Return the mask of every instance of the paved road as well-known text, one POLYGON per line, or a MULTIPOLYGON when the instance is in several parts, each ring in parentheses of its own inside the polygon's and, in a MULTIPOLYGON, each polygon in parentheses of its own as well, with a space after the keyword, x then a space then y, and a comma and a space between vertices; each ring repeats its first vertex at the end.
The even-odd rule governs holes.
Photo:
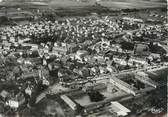
POLYGON ((36 99, 36 103, 37 103, 41 100, 48 94, 53 94, 51 93, 55 94, 65 92, 67 92, 71 90, 67 88, 61 86, 61 85, 57 83, 51 86, 46 90, 39 95, 36 99))
MULTIPOLYGON (((157 65, 159 66, 153 66, 146 68, 143 69, 129 70, 118 73, 114 73, 113 76, 111 75, 101 75, 101 76, 90 79, 90 80, 94 81, 107 79, 107 80, 112 77, 114 76, 115 76, 115 77, 119 75, 130 74, 142 71, 146 72, 150 72, 157 71, 163 69, 168 68, 167 64, 166 66, 161 66, 157 65)), ((55 84, 52 86, 51 86, 45 91, 39 95, 36 99, 36 103, 37 103, 47 95, 45 94, 50 94, 48 93, 52 94, 50 93, 56 94, 58 93, 71 91, 72 90, 63 87, 57 83, 55 84)), ((76 84, 82 84, 83 82, 87 83, 88 80, 82 80, 84 81, 79 81, 72 83, 71 84, 71 85, 75 83, 76 84)))

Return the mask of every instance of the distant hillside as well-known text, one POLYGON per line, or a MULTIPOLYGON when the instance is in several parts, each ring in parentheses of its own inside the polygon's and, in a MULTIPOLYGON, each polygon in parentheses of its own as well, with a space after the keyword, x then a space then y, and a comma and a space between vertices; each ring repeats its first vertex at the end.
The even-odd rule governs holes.
POLYGON ((5 2, 49 2, 53 0, 0 0, 0 1, 5 2))
POLYGON ((166 8, 166 0, 7 0, 3 0, 5 4, 0 3, 0 5, 10 5, 14 6, 16 4, 21 4, 25 2, 30 2, 34 3, 36 2, 40 3, 40 2, 44 3, 44 2, 50 6, 51 7, 55 9, 60 8, 75 8, 92 7, 94 4, 95 6, 96 1, 102 6, 107 7, 111 9, 136 9, 153 8, 159 8, 157 7, 164 8, 162 7, 166 8))
POLYGON ((148 0, 150 1, 161 2, 167 2, 167 0, 148 0))
POLYGON ((102 1, 112 1, 125 2, 129 2, 134 1, 134 2, 138 1, 142 1, 155 2, 167 2, 167 0, 99 0, 102 1))
MULTIPOLYGON (((93 2, 100 1, 106 2, 107 1, 107 2, 111 1, 114 2, 112 1, 119 2, 130 2, 135 1, 133 2, 139 1, 143 1, 156 2, 167 2, 167 0, 63 0, 63 1, 72 2, 78 1, 85 2, 91 2, 89 1, 93 2)), ((56 1, 60 1, 58 0, 0 0, 0 1, 7 2, 45 2, 56 1)))

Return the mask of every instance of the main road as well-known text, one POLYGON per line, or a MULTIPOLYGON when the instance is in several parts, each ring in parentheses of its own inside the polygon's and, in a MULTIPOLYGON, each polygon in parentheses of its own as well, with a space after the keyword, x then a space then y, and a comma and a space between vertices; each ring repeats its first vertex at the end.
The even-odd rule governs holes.
MULTIPOLYGON (((76 81, 69 84, 70 85, 78 84, 82 84, 86 83, 90 81, 96 81, 105 80, 105 78, 108 82, 109 78, 115 77, 113 76, 117 77, 119 75, 131 74, 136 73, 141 71, 142 72, 152 72, 168 68, 168 65, 156 65, 154 66, 150 66, 146 68, 137 69, 133 69, 122 71, 118 73, 113 73, 113 75, 109 74, 108 75, 106 74, 102 75, 87 79, 87 80, 76 81)), ((39 95, 38 95, 36 99, 36 103, 37 103, 41 100, 48 94, 53 94, 64 93, 62 92, 66 93, 72 91, 71 89, 65 88, 60 85, 60 84, 57 83, 51 86, 46 90, 39 95)))

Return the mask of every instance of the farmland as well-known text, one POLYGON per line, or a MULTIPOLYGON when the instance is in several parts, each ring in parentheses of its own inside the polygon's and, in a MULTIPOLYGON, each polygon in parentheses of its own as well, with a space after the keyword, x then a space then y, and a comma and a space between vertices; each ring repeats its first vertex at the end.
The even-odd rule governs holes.
POLYGON ((7 5, 24 4, 25 2, 27 3, 43 5, 48 5, 52 7, 53 8, 68 8, 81 7, 85 7, 92 6, 98 1, 98 5, 99 4, 105 7, 117 9, 134 8, 149 8, 162 7, 166 7, 166 0, 50 0, 46 0, 46 2, 30 2, 30 0, 24 0, 24 2, 16 2, 19 0, 12 0, 12 3, 11 1, 5 2, 0 2, 0 5, 7 5))
MULTIPOLYGON (((103 0, 98 2, 99 4, 105 7, 117 9, 134 8, 147 8, 162 7, 166 7, 166 3, 164 2, 159 2, 155 0, 151 1, 139 0, 103 0)), ((61 8, 67 7, 65 8, 70 7, 82 7, 91 6, 95 4, 96 0, 88 0, 84 2, 79 1, 78 3, 76 0, 53 0, 47 4, 50 4, 48 5, 54 8, 63 7, 61 8)))
MULTIPOLYGON (((163 0, 99 0, 96 4, 96 0, 48 0, 45 2, 29 2, 28 0, 23 2, 17 2, 17 0, 12 1, 14 2, 4 2, 0 3, 0 7, 5 8, 11 7, 12 8, 19 8, 19 7, 26 11, 32 12, 32 9, 41 9, 41 11, 48 11, 48 13, 54 12, 58 16, 84 16, 89 15, 92 13, 105 14, 103 13, 109 14, 114 13, 115 15, 114 11, 124 9, 133 9, 132 11, 134 11, 134 9, 141 9, 151 8, 155 10, 155 8, 162 8, 166 9, 166 2, 163 0)), ((4 11, 0 14, 2 15, 6 14, 5 13, 4 9, 1 10, 4 11)), ((10 9, 7 9, 8 13, 12 11, 8 11, 10 9)), ((160 13, 162 14, 162 10, 160 13)))

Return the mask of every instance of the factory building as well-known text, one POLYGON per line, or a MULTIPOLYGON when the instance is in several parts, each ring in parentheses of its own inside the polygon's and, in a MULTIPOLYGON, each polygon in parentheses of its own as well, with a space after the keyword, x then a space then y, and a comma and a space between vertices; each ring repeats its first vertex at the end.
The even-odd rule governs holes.
POLYGON ((111 102, 111 105, 109 110, 111 111, 109 112, 115 113, 119 116, 127 116, 129 112, 130 114, 131 111, 119 103, 120 102, 114 101, 116 102, 111 102))
POLYGON ((110 83, 116 86, 120 89, 126 92, 135 96, 136 94, 136 89, 132 86, 131 86, 125 82, 115 77, 111 77, 113 78, 110 78, 110 83))
POLYGON ((139 23, 143 23, 143 20, 142 19, 138 19, 129 17, 123 17, 123 20, 126 21, 135 22, 139 23))
POLYGON ((39 75, 37 71, 35 71, 31 72, 23 73, 22 76, 23 79, 27 79, 32 78, 40 76, 39 75))
POLYGON ((157 83, 150 79, 148 75, 149 74, 147 74, 143 72, 137 72, 139 73, 135 74, 135 78, 141 82, 146 84, 155 88, 157 87, 157 83))
POLYGON ((77 109, 77 107, 76 103, 71 100, 68 96, 64 95, 62 95, 61 98, 72 110, 76 111, 77 109))

